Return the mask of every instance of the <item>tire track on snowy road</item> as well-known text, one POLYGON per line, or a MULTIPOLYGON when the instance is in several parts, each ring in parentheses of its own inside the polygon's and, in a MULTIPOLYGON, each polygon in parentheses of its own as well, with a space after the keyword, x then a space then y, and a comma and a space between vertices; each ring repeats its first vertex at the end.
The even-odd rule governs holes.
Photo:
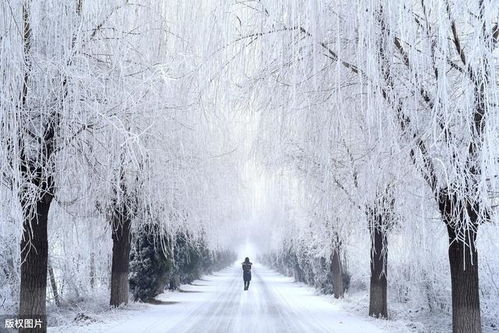
POLYGON ((233 270, 228 278, 224 277, 227 281, 221 281, 217 287, 213 298, 203 303, 190 313, 187 319, 166 332, 185 333, 214 332, 232 332, 232 326, 235 319, 239 303, 238 299, 241 295, 237 286, 239 281, 234 277, 233 270))
MULTIPOLYGON (((371 333, 408 332, 404 330, 395 330, 386 326, 386 321, 377 322, 373 319, 346 312, 340 304, 328 297, 316 295, 312 289, 300 283, 294 283, 292 278, 285 277, 276 272, 257 264, 253 264, 253 280, 248 291, 244 291, 240 263, 187 285, 181 286, 182 291, 166 292, 157 297, 159 305, 141 305, 142 309, 135 309, 124 310, 120 320, 97 323, 81 327, 72 327, 70 331, 76 333, 287 333, 350 333, 367 332, 371 333), (384 323, 382 328, 380 323, 384 323)), ((66 333, 66 328, 51 328, 49 333, 66 333)))

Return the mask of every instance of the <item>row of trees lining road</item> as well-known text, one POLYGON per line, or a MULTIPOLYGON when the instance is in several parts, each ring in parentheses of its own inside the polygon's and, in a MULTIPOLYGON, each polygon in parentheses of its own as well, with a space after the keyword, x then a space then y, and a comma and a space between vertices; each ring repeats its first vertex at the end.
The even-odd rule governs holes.
MULTIPOLYGON (((3 1, 0 5, 0 91, 2 211, 0 219, 2 234, 2 262, 8 263, 1 277, 7 302, 1 310, 28 318, 41 318, 45 321, 47 299, 60 306, 79 303, 107 290, 112 307, 127 304, 129 297, 129 274, 135 298, 146 300, 153 297, 167 286, 175 287, 229 263, 235 258, 226 248, 231 245, 219 237, 219 230, 230 230, 234 212, 240 211, 237 159, 231 160, 237 152, 224 150, 234 144, 224 127, 229 125, 223 109, 213 116, 201 92, 217 93, 218 88, 198 73, 201 65, 217 67, 218 63, 207 58, 221 42, 210 46, 210 31, 201 36, 194 27, 188 28, 184 22, 197 21, 206 26, 215 22, 213 17, 203 17, 212 4, 200 7, 193 4, 165 4, 161 1, 131 2, 127 0, 106 2, 87 0, 37 2, 36 0, 3 1), (166 261, 168 280, 158 275, 149 284, 133 283, 134 274, 146 274, 147 267, 137 266, 133 260, 144 250, 144 238, 162 240, 149 249, 161 261, 166 261), (130 252, 132 252, 132 272, 130 276, 130 252)), ((222 104, 212 97, 208 102, 218 106, 222 104)))
MULTIPOLYGON (((388 259, 390 235, 408 224, 422 225, 422 219, 413 213, 420 203, 445 228, 448 250, 449 279, 451 283, 453 332, 480 332, 482 328, 477 237, 482 226, 496 223, 497 184, 499 155, 498 137, 499 129, 497 70, 499 31, 497 18, 499 9, 496 1, 380 1, 336 2, 283 1, 278 3, 259 1, 245 13, 252 18, 240 40, 249 41, 257 62, 254 78, 259 82, 258 102, 266 111, 261 113, 260 146, 265 147, 259 155, 266 170, 275 169, 269 186, 281 188, 286 199, 283 204, 285 218, 297 221, 283 225, 285 246, 274 248, 275 253, 268 260, 305 282, 322 285, 309 261, 300 258, 327 258, 332 270, 333 292, 337 298, 343 296, 342 254, 355 226, 363 224, 370 237, 370 292, 369 315, 387 318, 388 259), (279 127, 279 140, 269 129, 279 127), (301 202, 308 202, 299 209, 288 210, 301 202), (309 251, 315 254, 305 254, 301 241, 309 251), (303 193, 297 199, 295 191, 303 193)), ((406 238, 420 237, 420 231, 413 226, 406 238)))
POLYGON ((167 287, 174 288, 233 260, 230 250, 248 236, 256 239, 268 264, 339 298, 368 289, 370 300, 361 300, 370 316, 390 319, 395 301, 404 311, 425 309, 430 317, 450 314, 454 333, 475 333, 494 324, 498 309, 497 213, 499 186, 499 109, 498 105, 499 3, 493 0, 381 0, 377 1, 253 0, 162 1, 90 0, 55 1, 9 0, 0 3, 0 238, 0 284, 1 310, 29 317, 46 316, 46 306, 76 306, 105 293, 112 307, 128 302, 130 285, 134 300, 149 300, 167 287))

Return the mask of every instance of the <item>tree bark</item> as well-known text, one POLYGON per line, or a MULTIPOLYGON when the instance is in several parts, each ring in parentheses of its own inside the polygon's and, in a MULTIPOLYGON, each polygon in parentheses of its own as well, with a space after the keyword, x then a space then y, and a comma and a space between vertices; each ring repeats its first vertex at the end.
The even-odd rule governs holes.
MULTIPOLYGON (((478 253, 476 246, 476 241, 478 226, 478 213, 481 207, 477 204, 472 206, 468 203, 461 203, 455 196, 449 195, 445 189, 441 194, 439 200, 439 207, 448 231, 449 241, 449 260, 451 277, 452 299, 453 333, 481 333, 481 324, 479 290, 478 253), (464 234, 458 237, 455 220, 464 219, 466 215, 470 219, 474 227, 466 228, 464 234)), ((466 225, 466 221, 462 221, 459 225, 466 225)))
POLYGON ((294 258, 294 266, 293 264, 294 272, 294 277, 296 281, 300 282, 304 282, 305 280, 304 276, 303 271, 300 266, 296 254, 293 254, 294 258))
MULTIPOLYGON (((54 179, 45 172, 49 169, 50 159, 54 146, 54 128, 55 122, 50 122, 41 139, 42 149, 37 162, 27 158, 22 133, 18 133, 20 169, 23 185, 19 192, 19 201, 21 206, 23 218, 23 233, 21 243, 21 274, 19 302, 19 318, 26 319, 41 320, 41 325, 34 328, 19 328, 19 333, 46 333, 46 299, 48 252, 48 240, 47 227, 49 210, 53 199, 54 179), (35 189, 38 196, 34 197, 29 191, 35 189)), ((31 54, 32 34, 30 18, 30 1, 24 1, 22 5, 23 29, 23 43, 24 69, 21 92, 20 91, 19 121, 22 126, 22 116, 29 112, 28 101, 28 84, 31 68, 31 54)))
POLYGON ((377 226, 371 226, 371 268, 370 291, 369 316, 380 318, 387 318, 387 249, 386 251, 387 243, 387 238, 386 231, 377 226))
POLYGON ((90 279, 90 285, 91 289, 94 289, 95 287, 95 253, 93 252, 91 252, 90 257, 90 271, 89 275, 90 279))
POLYGON ((60 300, 58 292, 57 287, 56 281, 53 269, 49 261, 48 263, 48 267, 49 277, 54 298, 55 303, 58 308, 60 305, 60 300))
POLYGON ((129 285, 128 280, 129 270, 130 238, 130 221, 126 214, 119 213, 113 217, 112 226, 112 237, 113 241, 112 256, 111 290, 110 306, 118 306, 122 304, 128 304, 129 294, 129 285))
POLYGON ((452 295, 452 299, 453 333, 481 333, 481 327, 479 291, 478 257, 478 253, 475 246, 476 232, 470 232, 466 243, 455 239, 455 231, 451 228, 447 226, 449 237, 449 258, 451 275, 452 295))
POLYGON ((336 299, 344 297, 345 288, 344 284, 343 275, 343 268, 340 255, 340 248, 337 246, 335 246, 331 255, 331 268, 333 288, 333 295, 336 299))
POLYGON ((19 314, 21 318, 36 319, 41 319, 43 323, 41 328, 31 329, 19 329, 20 333, 46 333, 46 300, 47 278, 48 248, 48 243, 47 226, 49 209, 53 198, 51 194, 46 193, 34 204, 35 208, 29 205, 23 206, 24 215, 23 232, 23 238, 21 242, 21 259, 22 257, 19 314))

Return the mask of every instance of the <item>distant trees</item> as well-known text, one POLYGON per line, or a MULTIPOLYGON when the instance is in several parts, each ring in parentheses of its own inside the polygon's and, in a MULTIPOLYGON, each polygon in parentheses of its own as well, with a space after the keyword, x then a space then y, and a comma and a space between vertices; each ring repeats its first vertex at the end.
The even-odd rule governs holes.
POLYGON ((130 289, 135 300, 150 301, 166 289, 175 289, 185 283, 189 283, 201 277, 202 274, 210 273, 215 270, 231 265, 236 259, 235 254, 229 251, 213 250, 208 249, 206 244, 202 239, 196 240, 186 234, 180 233, 174 236, 161 233, 157 224, 143 226, 140 231, 136 233, 136 239, 132 246, 132 252, 130 260, 130 289))

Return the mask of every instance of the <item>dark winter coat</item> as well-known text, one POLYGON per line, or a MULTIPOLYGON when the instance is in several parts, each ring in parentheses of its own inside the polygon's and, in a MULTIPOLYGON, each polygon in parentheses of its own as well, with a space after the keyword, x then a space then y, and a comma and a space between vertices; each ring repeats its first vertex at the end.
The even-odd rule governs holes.
POLYGON ((250 281, 251 279, 251 269, 252 263, 250 262, 243 262, 242 266, 243 272, 243 277, 244 281, 250 281))

